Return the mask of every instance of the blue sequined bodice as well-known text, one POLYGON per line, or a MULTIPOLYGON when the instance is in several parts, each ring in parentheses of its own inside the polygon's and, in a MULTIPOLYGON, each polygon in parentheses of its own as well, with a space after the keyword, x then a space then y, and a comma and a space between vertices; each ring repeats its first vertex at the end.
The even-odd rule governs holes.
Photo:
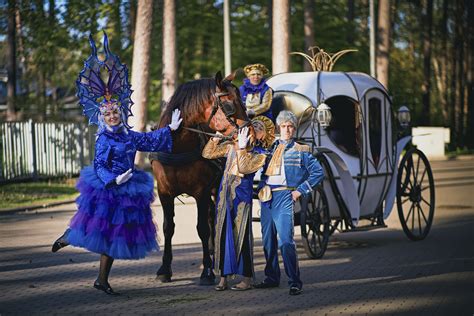
POLYGON ((146 152, 155 151, 171 152, 172 146, 172 139, 169 127, 165 127, 152 132, 142 133, 129 130, 125 128, 119 131, 110 131, 106 129, 99 134, 95 145, 95 150, 94 167, 99 177, 106 186, 113 184, 116 177, 129 169, 133 169, 136 152, 137 150, 146 152))

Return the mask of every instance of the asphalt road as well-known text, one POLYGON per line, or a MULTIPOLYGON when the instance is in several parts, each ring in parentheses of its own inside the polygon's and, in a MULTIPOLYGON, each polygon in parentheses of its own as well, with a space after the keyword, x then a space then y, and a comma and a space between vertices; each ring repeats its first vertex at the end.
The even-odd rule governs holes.
MULTIPOLYGON (((355 314, 474 315, 474 160, 432 162, 436 184, 436 209, 432 230, 425 240, 417 242, 408 241, 402 230, 395 209, 386 223, 387 228, 365 232, 335 233, 331 238, 327 252, 322 260, 307 259, 298 236, 298 250, 304 290, 301 296, 289 296, 283 271, 282 283, 278 289, 215 292, 212 287, 199 286, 201 252, 196 231, 196 209, 191 200, 187 199, 176 208, 176 231, 174 241, 173 283, 163 284, 154 278, 161 261, 160 253, 139 261, 117 260, 114 264, 110 281, 115 290, 122 292, 120 297, 110 297, 91 288, 98 271, 98 255, 76 248, 67 248, 56 254, 49 252, 52 241, 61 234, 75 210, 75 205, 71 204, 30 212, 0 216, 0 315, 19 314, 207 314, 355 314)), ((259 231, 259 223, 254 223, 255 247, 255 267, 257 281, 263 278, 264 260, 259 231)), ((155 203, 156 223, 162 224, 161 208, 155 203)))

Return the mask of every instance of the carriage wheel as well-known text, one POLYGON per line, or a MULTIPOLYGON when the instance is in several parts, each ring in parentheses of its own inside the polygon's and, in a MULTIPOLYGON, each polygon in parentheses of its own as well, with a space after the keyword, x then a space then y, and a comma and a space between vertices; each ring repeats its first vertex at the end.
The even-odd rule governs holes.
POLYGON ((401 160, 398 171, 397 184, 397 207, 400 220, 403 229, 408 238, 415 241, 424 239, 429 232, 432 224, 434 214, 435 202, 435 195, 434 182, 431 168, 427 158, 420 150, 413 148, 408 151, 401 160))
POLYGON ((308 207, 303 208, 301 212, 300 219, 301 231, 304 248, 306 253, 309 258, 316 259, 322 258, 326 250, 330 234, 330 221, 328 204, 326 196, 322 186, 318 186, 314 191, 308 204, 308 207))

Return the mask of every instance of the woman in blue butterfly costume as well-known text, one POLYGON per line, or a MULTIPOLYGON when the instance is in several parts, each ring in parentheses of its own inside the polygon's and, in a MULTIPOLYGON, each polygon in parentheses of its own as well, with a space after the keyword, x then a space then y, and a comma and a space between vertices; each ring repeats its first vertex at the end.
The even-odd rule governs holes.
POLYGON ((107 37, 104 33, 104 46, 105 60, 98 59, 94 41, 89 37, 92 53, 86 61, 77 81, 78 96, 85 115, 89 117, 89 123, 99 125, 95 147, 95 157, 92 165, 83 169, 76 187, 80 193, 76 201, 78 209, 70 222, 69 229, 53 245, 52 251, 55 252, 68 244, 101 254, 99 276, 94 283, 94 287, 111 295, 116 294, 108 283, 108 278, 114 259, 142 259, 151 251, 159 249, 156 239, 156 228, 152 218, 151 204, 154 198, 152 177, 147 173, 134 168, 135 151, 157 151, 172 152, 172 132, 178 128, 181 122, 179 110, 173 112, 171 125, 148 133, 133 132, 127 124, 128 117, 132 114, 130 108, 133 103, 131 99, 132 90, 128 80, 128 69, 109 49, 107 37), (108 78, 106 84, 102 78, 103 74, 108 78))

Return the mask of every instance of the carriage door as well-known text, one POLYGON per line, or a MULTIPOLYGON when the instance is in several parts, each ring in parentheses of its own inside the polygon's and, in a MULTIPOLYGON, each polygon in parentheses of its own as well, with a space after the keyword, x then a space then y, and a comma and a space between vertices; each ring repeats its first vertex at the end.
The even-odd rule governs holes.
POLYGON ((365 95, 363 103, 365 116, 365 130, 366 156, 365 167, 366 177, 362 180, 360 193, 361 201, 361 215, 366 215, 374 213, 377 207, 380 205, 388 187, 391 171, 391 147, 392 143, 391 138, 391 117, 390 102, 382 92, 374 89, 370 91, 365 95))

